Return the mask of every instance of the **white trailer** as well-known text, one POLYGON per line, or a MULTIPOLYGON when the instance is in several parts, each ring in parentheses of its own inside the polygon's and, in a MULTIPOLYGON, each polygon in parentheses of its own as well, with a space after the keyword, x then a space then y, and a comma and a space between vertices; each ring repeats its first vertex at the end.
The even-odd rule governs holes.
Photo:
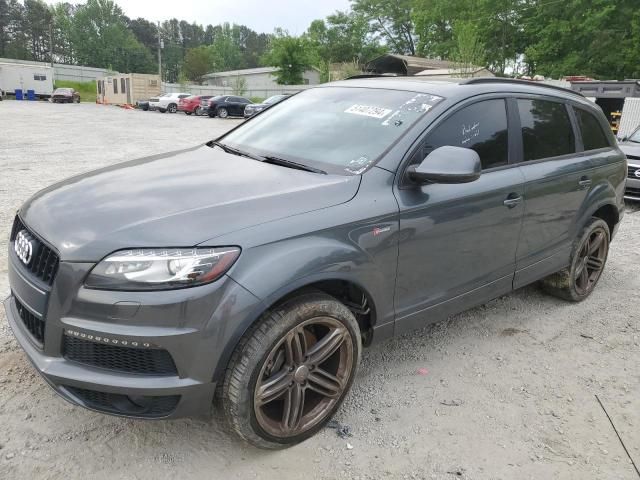
POLYGON ((53 68, 49 66, 33 65, 13 63, 0 63, 0 90, 6 94, 15 94, 16 90, 22 90, 24 97, 26 98, 28 90, 33 90, 37 97, 49 97, 53 91, 53 68))

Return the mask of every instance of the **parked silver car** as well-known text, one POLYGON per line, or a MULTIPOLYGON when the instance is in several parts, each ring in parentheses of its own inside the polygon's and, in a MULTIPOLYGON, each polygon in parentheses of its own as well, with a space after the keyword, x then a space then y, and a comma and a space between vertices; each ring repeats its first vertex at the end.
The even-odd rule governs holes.
POLYGON ((625 199, 640 201, 640 127, 638 127, 632 134, 627 137, 624 137, 619 144, 620 149, 626 154, 628 161, 628 175, 625 192, 625 199))

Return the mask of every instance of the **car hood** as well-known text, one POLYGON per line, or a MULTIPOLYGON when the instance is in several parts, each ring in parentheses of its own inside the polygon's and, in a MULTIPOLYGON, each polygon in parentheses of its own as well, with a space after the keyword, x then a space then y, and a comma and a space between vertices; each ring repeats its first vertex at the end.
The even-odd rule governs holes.
POLYGON ((619 145, 620 148, 628 157, 635 157, 635 159, 629 158, 629 162, 635 165, 640 164, 640 144, 633 142, 628 141, 626 142, 621 142, 619 145))
POLYGON ((186 247, 204 243, 215 246, 215 237, 255 225, 332 206, 349 201, 356 194, 360 181, 359 176, 324 175, 273 165, 226 153, 217 147, 200 146, 195 148, 123 163, 71 178, 38 192, 21 208, 20 215, 28 227, 59 251, 62 261, 96 261, 117 249, 143 247, 186 247))

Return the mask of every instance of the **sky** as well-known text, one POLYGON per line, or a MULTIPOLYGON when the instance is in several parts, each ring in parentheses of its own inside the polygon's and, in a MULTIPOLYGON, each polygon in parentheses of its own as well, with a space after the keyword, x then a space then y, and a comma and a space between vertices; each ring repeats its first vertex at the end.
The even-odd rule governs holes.
MULTIPOLYGON (((348 10, 350 0, 182 0, 178 2, 163 0, 114 0, 129 18, 142 17, 152 21, 161 21, 173 18, 206 25, 210 24, 215 25, 226 22, 245 25, 260 33, 272 33, 276 27, 282 27, 294 35, 302 34, 314 19, 323 18, 337 10, 348 10)), ((81 0, 66 0, 72 3, 85 3, 81 0)), ((61 0, 47 0, 48 3, 57 3, 61 0)))

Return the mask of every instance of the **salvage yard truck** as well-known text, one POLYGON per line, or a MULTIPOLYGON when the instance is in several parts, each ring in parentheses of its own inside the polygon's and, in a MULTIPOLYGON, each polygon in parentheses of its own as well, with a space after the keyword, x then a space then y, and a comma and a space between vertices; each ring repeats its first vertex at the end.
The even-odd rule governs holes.
POLYGON ((6 95, 15 95, 18 99, 22 94, 26 98, 28 90, 33 90, 35 97, 49 98, 53 91, 53 68, 49 66, 14 63, 0 63, 0 90, 6 95))

